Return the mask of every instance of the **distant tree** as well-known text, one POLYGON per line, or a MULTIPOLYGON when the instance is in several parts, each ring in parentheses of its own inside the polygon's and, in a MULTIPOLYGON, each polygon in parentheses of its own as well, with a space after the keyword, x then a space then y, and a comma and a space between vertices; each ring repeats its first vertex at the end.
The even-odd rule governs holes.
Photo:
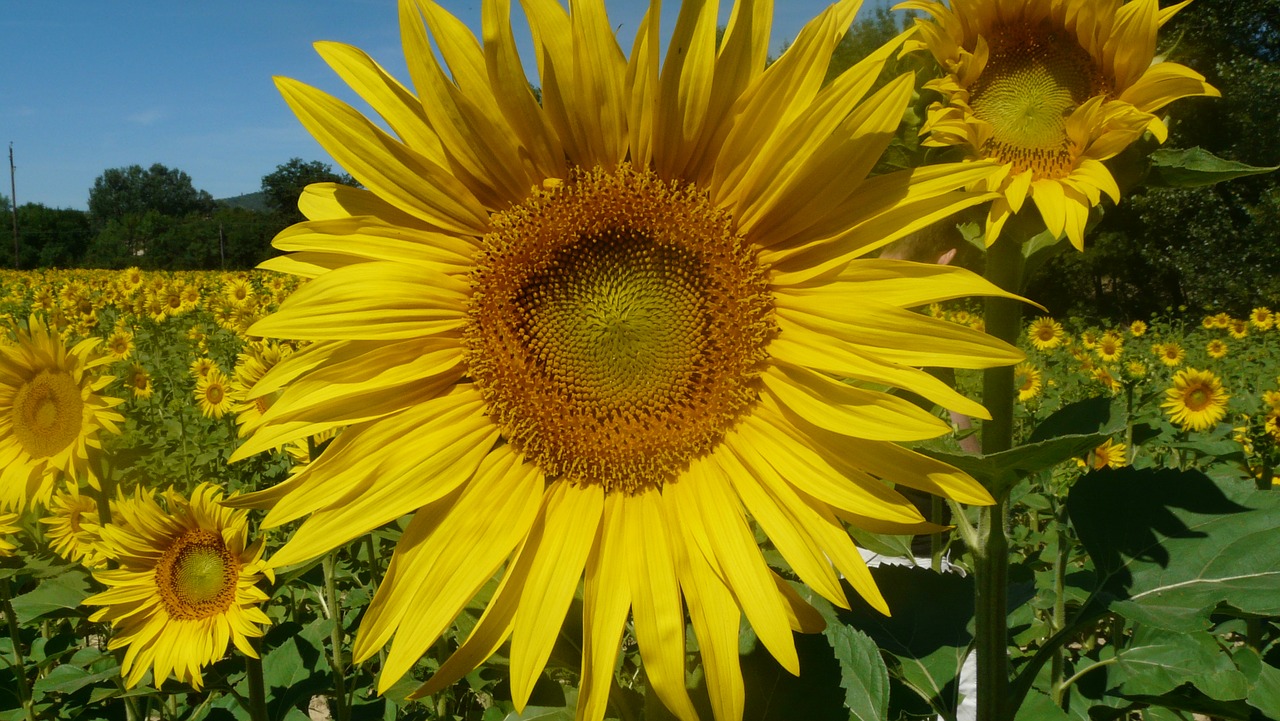
POLYGON ((305 219, 297 208, 298 199, 306 186, 313 183, 333 182, 353 186, 358 185, 350 175, 335 173, 331 165, 320 161, 304 161, 300 158, 295 157, 280 165, 271 173, 262 178, 261 187, 267 207, 289 224, 300 222, 305 219))
POLYGON ((142 216, 151 211, 167 216, 180 217, 192 214, 207 214, 212 212, 215 203, 209 193, 195 188, 189 175, 179 169, 171 169, 158 163, 145 170, 139 165, 109 169, 96 179, 89 193, 88 203, 89 213, 96 228, 101 228, 111 221, 134 215, 142 216))
MULTIPOLYGON (((41 204, 28 203, 18 207, 19 242, 20 250, 19 262, 21 268, 52 267, 65 268, 78 266, 92 238, 88 215, 80 210, 50 208, 41 204)), ((10 214, 6 213, 5 233, 0 236, 9 240, 0 247, 9 248, 9 252, 0 252, 0 261, 6 266, 12 266, 10 214)))

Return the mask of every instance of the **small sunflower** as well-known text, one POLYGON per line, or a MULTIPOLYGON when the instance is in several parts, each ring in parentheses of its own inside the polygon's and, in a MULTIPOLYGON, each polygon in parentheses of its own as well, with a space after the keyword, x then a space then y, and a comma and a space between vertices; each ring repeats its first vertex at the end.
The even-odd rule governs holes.
POLYGON ((153 387, 150 374, 145 367, 137 363, 133 363, 129 368, 124 378, 125 383, 135 398, 149 398, 153 393, 153 387))
POLYGON ((189 365, 189 373, 195 380, 199 381, 207 377, 210 372, 218 369, 216 362, 206 356, 199 356, 189 365))
POLYGON ((1147 365, 1141 361, 1137 360, 1130 360, 1124 366, 1123 374, 1125 379, 1131 381, 1137 381, 1145 378, 1148 373, 1147 365))
POLYGON ((1212 372, 1188 368, 1179 371, 1173 378, 1174 386, 1166 390, 1166 401, 1161 404, 1174 422, 1181 426, 1183 430, 1205 431, 1210 429, 1225 417, 1229 396, 1224 390, 1218 376, 1212 372))
POLYGON ((1253 326, 1259 330, 1264 331, 1271 329, 1275 322, 1275 315, 1268 307, 1255 307, 1250 314, 1249 321, 1253 326))
POLYGON ((98 506, 95 500, 90 496, 78 493, 57 492, 52 497, 45 517, 39 521, 47 527, 45 534, 49 540, 50 547, 60 556, 69 561, 93 568, 103 565, 106 559, 101 547, 101 525, 98 506))
POLYGON ((1280 390, 1267 390, 1263 392, 1262 399, 1265 405, 1267 405, 1272 411, 1280 411, 1280 390))
POLYGON ((1216 359, 1222 359, 1228 355, 1229 349, 1227 345, 1223 340, 1217 339, 1211 339, 1206 345, 1206 351, 1211 358, 1216 359))
POLYGON ((1065 332, 1061 324, 1052 318, 1042 316, 1037 318, 1030 323, 1027 330, 1028 337, 1032 345, 1038 350, 1044 351, 1053 349, 1061 345, 1066 336, 1065 332))
POLYGON ((1128 465, 1128 450, 1126 444, 1107 439, 1104 443, 1090 451, 1085 459, 1077 459, 1078 465, 1093 470, 1100 470, 1104 468, 1117 468, 1128 465))
POLYGON ((1042 388, 1042 372, 1030 362, 1023 362, 1014 367, 1014 385, 1018 393, 1018 400, 1025 402, 1038 396, 1042 388))
POLYGON ((1166 366, 1171 368, 1175 368, 1181 365, 1185 359, 1186 353, 1182 346, 1178 343, 1174 342, 1169 342, 1164 344, 1160 344, 1157 353, 1160 361, 1166 366))
POLYGON ((1122 389, 1122 385, 1111 368, 1103 366, 1099 366, 1092 369, 1092 377, 1106 388, 1110 392, 1114 394, 1122 389))
POLYGON ((12 556, 17 547, 10 539, 10 537, 16 535, 21 529, 18 524, 19 520, 18 515, 14 513, 0 512, 0 558, 12 556))
POLYGON ((220 418, 233 409, 233 400, 230 389, 230 382, 226 375, 219 369, 215 367, 196 382, 195 395, 202 413, 205 417, 220 418))
POLYGON ((314 463, 282 484, 237 503, 270 506, 266 527, 306 518, 270 563, 290 566, 404 515, 414 513, 357 635, 353 656, 364 660, 391 643, 377 686, 384 691, 409 671, 496 573, 502 579, 469 638, 421 690, 426 694, 459 680, 510 638, 510 683, 515 706, 522 710, 581 585, 584 638, 578 718, 602 718, 624 627, 632 629, 653 695, 684 720, 696 715, 685 686, 685 607, 707 667, 711 704, 718 718, 740 718, 744 696, 736 639, 743 616, 784 669, 799 671, 792 630, 814 630, 815 614, 767 566, 748 519, 755 519, 804 581, 835 604, 847 604, 840 574, 875 608, 887 609, 843 524, 919 526, 923 517, 888 484, 922 487, 963 502, 991 502, 977 481, 894 443, 950 431, 937 417, 880 390, 887 386, 909 388, 962 413, 990 415, 919 368, 1016 364, 1025 354, 973 330, 908 309, 1000 290, 962 269, 869 257, 879 248, 992 196, 954 191, 995 171, 991 164, 959 163, 870 176, 914 93, 909 74, 872 89, 901 37, 824 85, 825 68, 859 4, 845 0, 828 7, 775 62, 768 63, 768 5, 738 2, 719 40, 716 2, 685 2, 665 62, 659 61, 659 2, 653 2, 628 59, 600 0, 526 4, 542 81, 540 102, 528 89, 504 2, 487 2, 483 44, 435 2, 401 0, 402 29, 415 95, 355 47, 320 42, 319 53, 377 110, 395 136, 334 97, 290 79, 276 81, 286 100, 316 138, 364 187, 310 185, 298 204, 309 220, 286 229, 274 241, 286 254, 263 265, 311 279, 249 331, 257 336, 314 341, 271 369, 251 394, 281 391, 232 458, 237 459, 333 428, 347 426, 314 463))
POLYGON ((0 508, 22 508, 29 501, 46 503, 56 482, 64 477, 74 482, 84 478, 96 486, 97 480, 88 454, 101 448, 100 432, 118 433, 123 416, 112 409, 122 401, 102 394, 102 390, 115 379, 98 373, 111 359, 97 352, 98 338, 84 340, 69 348, 34 315, 26 329, 17 329, 15 345, 0 347, 0 458, 5 463, 0 475, 0 508))
POLYGON ((1248 336, 1249 321, 1245 319, 1239 319, 1231 318, 1226 327, 1230 336, 1235 339, 1243 339, 1248 336))
POLYGON ((85 600, 85 605, 102 607, 91 614, 91 621, 109 621, 116 631, 108 646, 112 650, 127 648, 121 666, 127 687, 135 687, 152 668, 157 686, 171 674, 199 690, 203 683, 201 668, 222 658, 230 642, 247 655, 258 657, 248 639, 263 635, 260 626, 271 622, 257 606, 268 598, 256 585, 263 577, 261 542, 248 545, 246 513, 221 506, 222 492, 206 482, 197 487, 189 500, 172 491, 163 494, 163 508, 149 491, 120 501, 115 508, 119 520, 100 528, 105 551, 120 567, 92 573, 108 589, 85 600))
POLYGON ((1091 329, 1087 329, 1081 333, 1080 340, 1082 347, 1089 350, 1096 349, 1101 339, 1101 335, 1097 330, 1091 329))
POLYGON ((105 344, 105 348, 113 360, 119 361, 126 360, 132 355, 134 348, 134 343, 133 334, 127 330, 119 329, 115 329, 108 337, 105 344))
POLYGON ((1132 322, 1129 327, 1129 332, 1132 337, 1140 337, 1144 335, 1148 329, 1147 323, 1139 319, 1132 322))
POLYGON ((1109 334, 1104 334, 1094 349, 1101 361, 1108 363, 1113 363, 1119 360, 1123 352, 1123 342, 1120 336, 1109 334))
POLYGON ((931 0, 910 0, 897 7, 927 12, 933 20, 916 19, 923 38, 908 47, 928 48, 945 74, 924 86, 940 93, 944 100, 931 106, 922 133, 928 134, 925 146, 964 146, 971 158, 1001 162, 1003 172, 978 184, 1003 195, 991 205, 986 226, 986 243, 993 243, 1007 219, 1031 198, 1049 230, 1081 250, 1089 212, 1105 194, 1118 203, 1121 190, 1104 163, 1148 131, 1162 143, 1168 131, 1156 112, 1172 101, 1189 96, 1219 96, 1218 92, 1193 70, 1155 57, 1157 32, 1186 2, 1160 9, 1156 0, 1098 3, 1093 0, 952 0, 950 7, 931 0))

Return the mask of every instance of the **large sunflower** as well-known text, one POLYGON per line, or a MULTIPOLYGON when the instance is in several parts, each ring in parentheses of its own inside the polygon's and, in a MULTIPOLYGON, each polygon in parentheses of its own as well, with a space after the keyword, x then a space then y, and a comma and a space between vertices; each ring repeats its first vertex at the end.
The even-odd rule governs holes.
POLYGON ((222 507, 222 492, 207 482, 197 487, 189 500, 171 490, 164 494, 165 508, 147 491, 113 504, 114 521, 101 527, 102 551, 120 565, 117 569, 93 571, 95 578, 109 588, 83 601, 86 605, 99 606, 90 620, 110 622, 116 629, 108 648, 128 647, 121 666, 127 686, 136 686, 151 668, 157 685, 172 674, 199 690, 203 683, 201 668, 221 659, 230 642, 247 655, 257 657, 248 639, 263 635, 259 626, 271 623, 257 605, 268 598, 256 585, 262 577, 261 542, 249 545, 246 512, 222 507))
POLYGON ((73 484, 83 478, 96 485, 89 458, 90 451, 101 449, 100 430, 118 433, 123 417, 112 409, 122 401, 100 393, 115 378, 99 373, 100 367, 110 362, 110 357, 95 350, 100 339, 85 340, 68 349, 59 336, 33 315, 26 329, 17 328, 15 344, 0 346, 0 469, 0 508, 21 508, 30 501, 46 504, 56 482, 65 477, 73 484))
POLYGON ((280 361, 252 390, 259 397, 279 393, 233 457, 240 458, 331 428, 347 426, 317 461, 285 483, 236 502, 270 507, 266 527, 309 516, 270 561, 281 567, 316 556, 407 513, 414 513, 355 641, 355 657, 365 660, 394 638, 378 683, 383 691, 408 671, 495 573, 502 579, 475 631, 421 691, 427 694, 461 677, 510 638, 512 698, 522 708, 585 574, 580 717, 601 718, 628 612, 652 691, 682 719, 695 715, 685 688, 684 605, 689 608, 717 717, 737 719, 744 703, 736 640, 742 614, 786 669, 799 670, 791 630, 820 627, 818 617, 765 562, 747 520, 758 522, 801 579, 836 604, 846 604, 840 574, 877 609, 886 607, 842 524, 901 531, 924 528, 922 516, 891 486, 920 488, 968 503, 989 503, 989 496, 972 478, 893 443, 935 437, 949 429, 938 417, 877 388, 903 387, 960 413, 988 417, 983 409, 914 366, 988 367, 1020 361, 1024 354, 979 332, 906 310, 948 298, 1001 292, 967 270, 860 256, 991 196, 952 191, 989 175, 989 165, 966 163, 867 177, 898 125, 913 90, 910 75, 872 91, 875 78, 900 38, 823 87, 826 64, 859 4, 840 1, 808 25, 787 52, 766 68, 771 4, 741 0, 718 42, 715 2, 684 5, 660 69, 655 2, 627 59, 600 0, 526 2, 542 82, 540 102, 530 90, 510 31, 507 2, 484 3, 484 45, 435 3, 406 0, 400 3, 406 57, 416 96, 355 48, 322 42, 318 52, 381 115, 396 137, 329 95, 286 78, 277 84, 303 123, 367 190, 331 184, 309 186, 299 203, 308 220, 279 234, 275 245, 293 253, 264 265, 312 278, 250 333, 314 342, 280 361))
POLYGON ((1161 404, 1174 422, 1180 425, 1183 430, 1206 431, 1212 428, 1225 417, 1229 396, 1223 388, 1220 378, 1211 371, 1188 368, 1177 372, 1173 379, 1173 386, 1165 390, 1166 400, 1161 404))
POLYGON ((1104 163, 1148 131, 1162 143, 1167 136, 1166 126, 1154 113, 1179 97, 1220 95, 1201 75, 1180 64, 1155 60, 1156 33, 1187 1, 1160 10, 1155 0, 951 0, 949 7, 931 0, 909 0, 897 6, 927 12, 933 20, 916 20, 923 37, 917 43, 930 51, 943 69, 943 76, 925 85, 944 97, 931 107, 922 132, 929 133, 925 145, 944 146, 963 145, 972 158, 1001 162, 1002 172, 977 184, 1003 194, 990 206, 985 241, 994 242, 1006 220, 1031 197, 1051 233, 1067 236, 1075 247, 1083 250, 1083 236, 1090 208, 1098 205, 1104 192, 1118 203, 1120 190, 1104 163))

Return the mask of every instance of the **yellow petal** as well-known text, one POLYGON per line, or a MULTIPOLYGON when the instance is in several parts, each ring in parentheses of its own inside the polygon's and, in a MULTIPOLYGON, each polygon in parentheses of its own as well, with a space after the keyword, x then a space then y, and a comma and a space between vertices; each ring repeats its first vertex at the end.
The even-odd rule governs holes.
POLYGON ((597 542, 593 546, 587 562, 584 589, 582 671, 577 708, 577 717, 586 721, 598 721, 603 718, 614 676, 615 662, 632 597, 628 584, 628 563, 623 560, 629 552, 623 520, 629 498, 624 494, 608 494, 604 500, 604 509, 597 542))
POLYGON ((950 431, 948 425, 908 401, 887 394, 854 387, 799 367, 774 364, 761 376, 765 388, 778 402, 814 425, 844 435, 872 440, 920 440, 936 437, 950 431))

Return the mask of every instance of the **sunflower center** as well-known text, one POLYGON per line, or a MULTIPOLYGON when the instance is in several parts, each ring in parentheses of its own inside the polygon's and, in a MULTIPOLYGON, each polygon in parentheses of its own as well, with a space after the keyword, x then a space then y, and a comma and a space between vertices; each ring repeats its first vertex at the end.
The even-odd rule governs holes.
POLYGON ((1185 396, 1185 405, 1192 411, 1201 411, 1210 404, 1211 396, 1207 389, 1203 387, 1195 387, 1187 392, 1185 396))
POLYGON ((473 292, 465 334, 470 374, 507 438, 550 477, 604 485, 607 490, 633 491, 672 479, 692 458, 711 449, 757 397, 757 378, 773 328, 770 297, 762 270, 735 231, 731 219, 693 186, 663 182, 655 174, 623 165, 615 170, 578 171, 561 187, 536 191, 527 201, 491 218, 493 226, 472 275, 473 292))
POLYGON ((1105 80, 1089 54, 1068 31, 1042 23, 1036 26, 1015 22, 995 27, 986 36, 990 43, 987 64, 971 89, 970 103, 975 115, 992 126, 992 135, 981 148, 988 156, 1012 165, 1014 174, 1031 170, 1035 179, 1065 177, 1072 168, 1076 157, 1065 127, 1067 119, 1075 109, 1089 98, 1106 90, 1105 80))
POLYGON ((223 399, 223 392, 221 386, 217 384, 210 384, 206 390, 206 397, 209 402, 214 405, 217 405, 221 403, 223 399))
POLYGON ((185 531, 165 552, 156 566, 156 580, 160 597, 170 616, 180 620, 194 620, 209 617, 225 611, 234 602, 240 564, 238 560, 227 548, 220 534, 206 530, 185 531))
POLYGON ((69 373, 45 370, 41 372, 20 387, 14 399, 11 420, 14 436, 25 451, 33 457, 44 458, 52 456, 66 448, 78 437, 82 427, 84 405, 79 387, 69 373))

